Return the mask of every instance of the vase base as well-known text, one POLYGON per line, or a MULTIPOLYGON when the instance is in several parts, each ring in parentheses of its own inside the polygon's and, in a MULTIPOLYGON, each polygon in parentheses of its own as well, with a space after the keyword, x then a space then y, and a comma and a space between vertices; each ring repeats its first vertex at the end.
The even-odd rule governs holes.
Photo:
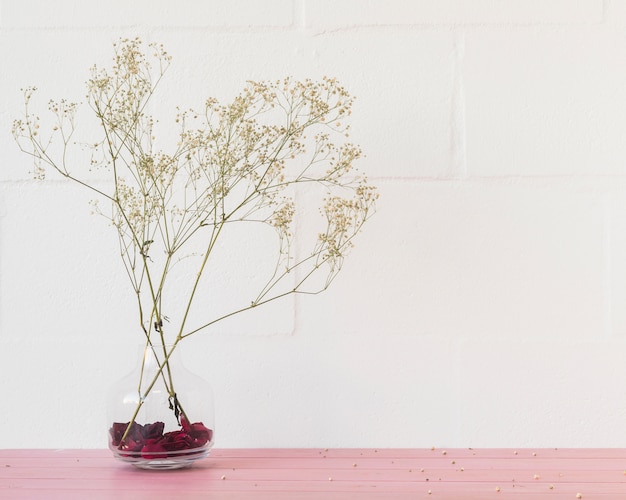
POLYGON ((201 452, 196 452, 189 456, 183 456, 149 459, 137 457, 130 457, 122 455, 123 454, 114 453, 116 459, 132 465, 137 468, 147 470, 173 470, 191 467, 193 463, 208 456, 209 454, 209 450, 205 450, 201 452))

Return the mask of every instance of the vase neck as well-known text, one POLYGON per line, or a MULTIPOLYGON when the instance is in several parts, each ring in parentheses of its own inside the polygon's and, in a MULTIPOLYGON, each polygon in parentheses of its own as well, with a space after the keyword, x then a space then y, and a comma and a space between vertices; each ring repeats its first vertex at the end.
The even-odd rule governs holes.
POLYGON ((149 345, 142 345, 139 349, 140 366, 143 366, 143 370, 158 370, 159 366, 167 362, 170 364, 180 364, 180 347, 170 344, 153 343, 149 345))

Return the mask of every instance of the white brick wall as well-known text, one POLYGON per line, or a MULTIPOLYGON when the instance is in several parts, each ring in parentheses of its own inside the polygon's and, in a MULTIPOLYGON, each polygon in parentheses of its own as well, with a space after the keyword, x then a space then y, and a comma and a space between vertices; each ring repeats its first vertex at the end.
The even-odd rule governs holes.
MULTIPOLYGON (((626 172, 626 0, 322 0, 146 1, 0 0, 0 447, 101 447, 105 445, 104 397, 107 386, 131 367, 139 339, 128 335, 135 324, 129 290, 116 255, 116 237, 103 222, 89 215, 88 194, 57 179, 40 184, 29 179, 29 160, 18 152, 10 136, 11 122, 20 110, 20 86, 37 85, 42 96, 82 99, 88 66, 109 62, 111 42, 124 35, 163 42, 174 59, 154 112, 167 119, 175 106, 198 106, 208 95, 228 100, 249 79, 335 75, 358 97, 353 116, 353 138, 368 153, 361 166, 381 191, 379 210, 359 240, 341 275, 326 294, 289 300, 261 314, 245 316, 214 334, 190 340, 186 363, 212 380, 216 395, 219 447, 292 446, 626 446, 626 172)), ((236 246, 245 255, 252 248, 243 235, 236 246)), ((210 305, 221 306, 226 299, 217 296, 210 305)), ((214 277, 227 283, 228 272, 214 277)))

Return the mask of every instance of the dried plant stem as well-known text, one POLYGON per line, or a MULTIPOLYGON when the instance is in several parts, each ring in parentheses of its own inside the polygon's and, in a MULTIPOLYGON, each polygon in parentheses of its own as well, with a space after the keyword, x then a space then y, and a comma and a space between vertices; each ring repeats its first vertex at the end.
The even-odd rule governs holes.
POLYGON ((35 88, 24 90, 24 116, 14 122, 13 135, 22 150, 34 159, 36 178, 43 179, 49 169, 99 196, 93 208, 117 229, 121 259, 135 295, 140 329, 147 348, 158 362, 158 373, 150 380, 138 382, 139 402, 129 423, 138 417, 144 400, 161 377, 171 398, 177 398, 170 357, 181 341, 228 318, 293 294, 316 294, 326 290, 339 271, 355 237, 374 212, 377 191, 353 166, 362 155, 361 148, 347 141, 353 98, 334 78, 298 81, 288 78, 273 82, 249 82, 230 104, 222 105, 210 97, 201 110, 176 111, 175 125, 178 129, 176 145, 171 154, 157 148, 156 120, 146 111, 172 59, 160 45, 152 44, 145 52, 140 39, 125 39, 114 45, 114 62, 110 70, 92 69, 88 84, 87 100, 102 134, 81 143, 91 157, 87 164, 70 165, 75 142, 78 105, 65 100, 48 102, 52 124, 44 139, 41 118, 30 109, 35 88), (246 223, 262 224, 273 230, 278 242, 278 254, 260 286, 250 293, 249 305, 234 305, 230 312, 209 313, 194 325, 190 324, 193 312, 199 310, 198 299, 217 245, 230 226, 246 223), (295 190, 301 186, 316 187, 324 193, 320 201, 320 228, 309 252, 295 251, 292 227, 296 212, 295 190), (187 258, 195 259, 195 274, 181 307, 172 312, 168 296, 180 294, 180 286, 171 284, 178 263, 187 258), (88 171, 100 170, 111 174, 108 188, 89 180, 88 171), (110 202, 111 213, 100 210, 99 200, 110 202), (172 327, 173 338, 166 324, 174 314, 177 324, 172 327), (160 353, 154 347, 157 343, 164 347, 160 353))

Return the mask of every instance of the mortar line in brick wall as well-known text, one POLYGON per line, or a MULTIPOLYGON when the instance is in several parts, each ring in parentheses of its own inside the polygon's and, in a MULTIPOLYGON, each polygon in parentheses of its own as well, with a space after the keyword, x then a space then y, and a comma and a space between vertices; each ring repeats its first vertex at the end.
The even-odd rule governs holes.
POLYGON ((231 33, 236 34, 249 34, 279 32, 304 32, 310 36, 316 37, 341 33, 348 34, 373 31, 395 33, 399 31, 406 32, 433 31, 477 31, 484 29, 500 28, 505 29, 556 29, 574 26, 591 26, 604 24, 604 14, 598 21, 562 22, 486 22, 464 23, 458 22, 440 23, 404 24, 355 25, 346 25, 327 27, 306 26, 306 14, 303 9, 299 18, 294 17, 291 24, 274 26, 270 25, 199 25, 187 26, 180 24, 150 26, 138 23, 117 25, 86 25, 78 26, 72 25, 46 26, 6 26, 2 24, 2 17, 0 17, 0 28, 4 33, 35 32, 80 32, 111 33, 113 29, 115 33, 143 33, 147 30, 151 32, 173 33, 183 29, 189 32, 205 32, 209 30, 215 34, 231 33))
POLYGON ((457 176, 452 176, 448 174, 440 175, 423 175, 409 176, 401 175, 393 176, 371 175, 367 178, 372 181, 395 181, 435 183, 456 182, 463 183, 481 182, 497 184, 528 183, 560 183, 557 185, 576 185, 576 183, 584 184, 587 188, 601 187, 601 185, 595 186, 592 182, 605 183, 609 182, 608 187, 614 186, 613 183, 620 180, 626 183, 626 175, 622 174, 549 174, 545 175, 531 174, 527 175, 519 174, 489 175, 475 175, 470 174, 466 177, 461 178, 457 176))
POLYGON ((298 29, 302 30, 306 29, 306 12, 304 4, 304 0, 293 0, 292 9, 292 16, 293 20, 292 23, 292 27, 298 29))
POLYGON ((365 31, 396 32, 437 31, 474 31, 498 29, 509 30, 507 29, 519 30, 540 29, 553 30, 566 29, 572 27, 578 27, 597 26, 605 24, 605 15, 603 10, 597 19, 593 18, 588 20, 574 21, 470 21, 425 22, 408 24, 383 23, 379 24, 340 24, 329 26, 304 25, 314 36, 329 35, 340 33, 356 33, 365 31))
POLYGON ((610 198, 610 193, 603 195, 601 200, 602 208, 602 235, 603 269, 603 278, 602 283, 603 287, 604 331, 604 338, 610 338, 613 333, 613 316, 612 305, 613 301, 612 280, 612 234, 613 230, 612 217, 612 204, 610 198))
POLYGON ((48 26, 0 26, 0 30, 4 33, 48 33, 52 32, 69 33, 79 33, 83 32, 94 33, 111 33, 111 42, 121 37, 147 36, 162 33, 174 33, 182 31, 206 33, 209 29, 211 34, 259 34, 275 32, 288 32, 299 31, 300 27, 292 23, 284 26, 260 25, 249 26, 245 25, 196 25, 192 26, 178 25, 160 25, 150 26, 142 24, 114 25, 90 25, 74 26, 70 25, 48 26))
MULTIPOLYGON (((579 186, 591 189, 604 187, 611 188, 615 186, 615 182, 623 181, 626 186, 626 174, 563 174, 541 175, 468 175, 464 177, 452 176, 448 174, 441 175, 408 176, 402 175, 367 175, 368 180, 374 183, 377 181, 388 182, 448 183, 449 182, 463 184, 479 183, 492 184, 535 184, 539 183, 547 185, 562 186, 579 186)), ((44 183, 38 180, 29 178, 0 179, 0 186, 12 188, 16 187, 34 185, 44 185, 49 188, 56 186, 73 186, 73 182, 63 179, 46 179, 44 183)), ((93 179, 94 183, 105 188, 110 182, 106 179, 93 179)))

